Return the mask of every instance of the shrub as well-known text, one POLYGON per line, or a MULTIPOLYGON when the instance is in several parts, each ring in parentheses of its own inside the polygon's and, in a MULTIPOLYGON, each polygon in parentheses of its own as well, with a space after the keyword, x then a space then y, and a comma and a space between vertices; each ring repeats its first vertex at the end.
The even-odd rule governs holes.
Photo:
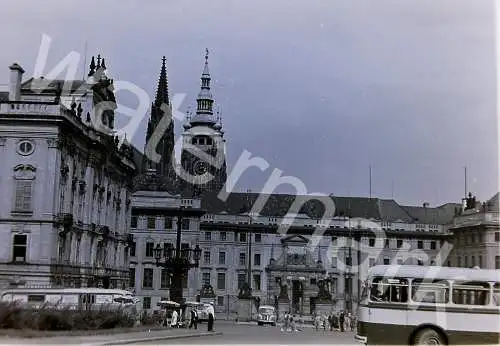
POLYGON ((90 330, 120 328, 128 328, 133 326, 135 322, 135 317, 121 309, 107 307, 103 305, 100 309, 92 310, 63 308, 51 305, 44 305, 37 309, 24 306, 17 303, 10 303, 0 302, 0 328, 7 329, 28 329, 50 331, 73 330, 90 330))

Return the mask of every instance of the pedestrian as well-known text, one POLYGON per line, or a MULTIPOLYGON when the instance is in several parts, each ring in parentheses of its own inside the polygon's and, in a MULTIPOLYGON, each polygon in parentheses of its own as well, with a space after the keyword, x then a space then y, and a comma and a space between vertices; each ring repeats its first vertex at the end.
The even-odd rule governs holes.
POLYGON ((174 309, 172 313, 171 323, 171 327, 174 328, 178 326, 178 314, 176 310, 174 309))
POLYGON ((198 317, 197 312, 193 307, 191 310, 191 318, 189 326, 189 330, 190 329, 193 327, 195 328, 193 329, 197 329, 198 317))
POLYGON ((319 330, 320 318, 317 314, 315 317, 314 315, 314 322, 315 330, 317 331, 319 330))
POLYGON ((345 319, 346 327, 345 325, 345 330, 348 331, 351 329, 351 313, 349 312, 346 317, 345 319))
POLYGON ((344 332, 345 324, 345 316, 343 311, 341 311, 340 314, 339 319, 340 331, 343 332, 344 332))
POLYGON ((329 328, 330 326, 330 331, 333 331, 333 318, 332 314, 329 314, 328 318, 329 328))
POLYGON ((324 331, 326 331, 327 325, 327 319, 325 315, 323 313, 322 319, 323 323, 323 327, 324 331))
POLYGON ((207 328, 209 332, 212 332, 213 330, 214 321, 215 317, 214 308, 212 304, 210 304, 208 310, 208 321, 207 328))

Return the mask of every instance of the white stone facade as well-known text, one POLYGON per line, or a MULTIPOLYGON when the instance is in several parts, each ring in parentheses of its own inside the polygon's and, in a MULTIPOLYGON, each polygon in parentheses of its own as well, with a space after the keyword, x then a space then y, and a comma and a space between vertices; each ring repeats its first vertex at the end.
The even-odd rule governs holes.
POLYGON ((71 88, 64 90, 63 81, 28 80, 20 85, 23 70, 11 65, 11 72, 18 75, 12 78, 8 99, 0 96, 0 156, 2 163, 0 170, 0 240, 4 245, 0 251, 0 285, 37 285, 94 286, 98 285, 124 287, 128 279, 128 250, 130 215, 130 187, 129 176, 133 176, 136 169, 127 143, 118 144, 112 134, 112 111, 100 112, 98 102, 106 99, 99 87, 108 80, 103 77, 98 83, 90 78, 86 81, 70 81, 71 88))

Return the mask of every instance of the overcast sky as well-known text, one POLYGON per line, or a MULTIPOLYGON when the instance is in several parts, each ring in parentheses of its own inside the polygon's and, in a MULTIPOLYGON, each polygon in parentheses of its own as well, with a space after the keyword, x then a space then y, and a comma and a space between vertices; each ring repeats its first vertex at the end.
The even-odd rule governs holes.
MULTIPOLYGON (((372 195, 381 198, 395 198, 399 203, 417 205, 428 202, 432 205, 459 201, 464 193, 464 166, 468 167, 468 186, 482 201, 498 191, 498 156, 496 126, 494 32, 493 4, 492 0, 322 0, 232 0, 191 1, 181 0, 35 1, 3 1, 0 14, 2 51, 0 58, 0 84, 8 83, 8 65, 15 61, 25 68, 27 78, 33 75, 43 33, 52 37, 47 72, 73 50, 83 55, 86 41, 88 56, 101 52, 114 79, 133 83, 154 97, 162 56, 167 57, 170 94, 187 93, 180 110, 194 104, 198 92, 205 48, 210 50, 210 64, 216 101, 222 107, 230 169, 244 150, 268 160, 270 168, 264 173, 255 168, 247 171, 237 185, 241 189, 261 190, 274 167, 301 179, 309 191, 348 196, 369 196, 369 166, 372 165, 372 195)), ((133 108, 137 102, 133 94, 118 92, 119 102, 133 108)), ((143 125, 132 141, 142 149, 144 141, 143 125)), ((288 186, 278 191, 293 191, 288 186)))

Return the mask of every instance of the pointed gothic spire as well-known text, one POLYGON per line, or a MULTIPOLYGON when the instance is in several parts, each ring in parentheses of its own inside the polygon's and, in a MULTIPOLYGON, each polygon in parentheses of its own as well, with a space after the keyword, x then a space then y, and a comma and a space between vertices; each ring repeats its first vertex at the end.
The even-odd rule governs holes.
POLYGON ((98 54, 97 59, 97 68, 99 69, 101 66, 101 58, 100 54, 98 54))
POLYGON ((162 59, 162 64, 157 90, 155 101, 154 103, 156 107, 161 107, 161 105, 165 103, 165 104, 169 105, 168 84, 167 74, 166 69, 166 58, 164 55, 162 59))
POLYGON ((101 65, 102 69, 106 70, 104 69, 106 69, 105 63, 105 59, 103 58, 102 58, 102 62, 101 65))
POLYGON ((93 75, 95 72, 96 65, 95 62, 94 56, 92 56, 91 61, 89 67, 89 71, 88 75, 89 77, 93 75))

